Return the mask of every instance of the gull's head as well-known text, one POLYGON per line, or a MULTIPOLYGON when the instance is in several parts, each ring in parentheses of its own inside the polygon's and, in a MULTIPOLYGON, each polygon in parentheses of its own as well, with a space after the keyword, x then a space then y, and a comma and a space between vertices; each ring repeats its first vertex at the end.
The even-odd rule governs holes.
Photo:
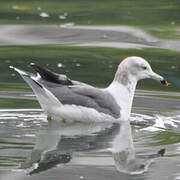
POLYGON ((127 74, 134 79, 138 81, 138 80, 150 78, 160 82, 165 86, 171 85, 164 79, 164 78, 153 71, 149 63, 144 59, 140 57, 133 56, 125 59, 121 62, 118 68, 120 76, 122 72, 122 76, 123 75, 121 78, 123 78, 123 76, 126 78, 127 74))

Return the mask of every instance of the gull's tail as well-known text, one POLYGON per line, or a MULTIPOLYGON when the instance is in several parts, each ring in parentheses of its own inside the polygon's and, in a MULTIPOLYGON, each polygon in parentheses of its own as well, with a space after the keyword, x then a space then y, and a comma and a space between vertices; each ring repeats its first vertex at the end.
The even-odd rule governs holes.
POLYGON ((14 70, 20 74, 21 76, 27 83, 32 89, 36 96, 41 106, 45 111, 47 114, 51 114, 53 108, 56 108, 62 106, 61 102, 42 84, 39 82, 37 76, 35 76, 31 74, 30 73, 19 69, 12 66, 9 67, 14 70))

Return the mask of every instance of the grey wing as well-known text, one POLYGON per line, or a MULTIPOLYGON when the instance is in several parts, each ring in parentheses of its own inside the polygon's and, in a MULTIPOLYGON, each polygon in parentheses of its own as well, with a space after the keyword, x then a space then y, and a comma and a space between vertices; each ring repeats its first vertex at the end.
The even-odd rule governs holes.
POLYGON ((49 87, 48 88, 56 97, 62 104, 72 104, 86 107, 93 108, 100 112, 111 115, 112 116, 116 118, 118 118, 120 115, 120 108, 118 104, 116 102, 113 96, 110 94, 109 93, 97 88, 85 86, 76 85, 70 86, 65 86, 61 85, 63 86, 49 87))

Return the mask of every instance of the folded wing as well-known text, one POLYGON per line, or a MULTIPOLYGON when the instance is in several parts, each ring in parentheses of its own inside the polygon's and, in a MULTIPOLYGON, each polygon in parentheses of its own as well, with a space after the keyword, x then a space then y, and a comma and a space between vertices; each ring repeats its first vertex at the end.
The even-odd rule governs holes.
MULTIPOLYGON (((113 96, 107 91, 103 89, 96 88, 87 84, 77 81, 70 80, 66 75, 58 74, 54 73, 47 69, 41 67, 37 65, 31 63, 31 65, 37 73, 37 77, 28 75, 24 75, 28 73, 22 73, 23 71, 22 70, 20 74, 30 86, 31 86, 37 97, 42 107, 42 108, 46 107, 45 103, 51 102, 50 97, 51 99, 53 98, 54 105, 58 105, 57 101, 59 101, 59 105, 75 105, 88 108, 92 108, 98 111, 99 112, 113 116, 115 118, 119 118, 120 114, 120 108, 113 96), (39 96, 43 96, 45 100, 43 100, 43 102, 38 98, 39 96), (47 93, 49 97, 47 99, 47 93)), ((17 71, 17 67, 15 70, 17 71)))

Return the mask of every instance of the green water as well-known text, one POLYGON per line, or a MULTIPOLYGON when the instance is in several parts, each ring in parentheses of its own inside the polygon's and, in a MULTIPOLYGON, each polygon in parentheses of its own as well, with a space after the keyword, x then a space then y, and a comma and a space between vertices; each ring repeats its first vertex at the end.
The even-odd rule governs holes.
POLYGON ((143 57, 149 61, 154 71, 162 75, 166 79, 172 83, 172 86, 166 88, 161 85, 153 80, 149 80, 143 81, 138 84, 138 88, 143 89, 155 90, 170 91, 179 91, 180 81, 178 77, 180 77, 180 70, 179 72, 180 64, 180 52, 171 51, 158 49, 145 49, 141 50, 125 49, 99 48, 77 47, 67 47, 55 45, 42 46, 8 47, 0 47, 0 58, 1 64, 0 68, 1 74, 0 80, 1 84, 0 90, 16 90, 20 89, 24 90, 27 86, 23 82, 19 76, 8 67, 11 65, 32 72, 33 72, 29 65, 32 61, 38 64, 48 68, 58 73, 67 74, 70 78, 82 81, 97 86, 104 87, 108 85, 113 79, 116 70, 118 65, 125 57, 134 55, 143 57), (57 65, 61 62, 62 66, 60 69, 57 65), (15 82, 17 83, 17 88, 16 86, 15 82), (13 84, 8 84, 11 82, 13 84))
MULTIPOLYGON (((13 65, 29 71, 28 64, 31 62, 35 62, 43 66, 47 66, 57 72, 62 73, 66 73, 69 77, 95 85, 103 87, 107 86, 112 80, 118 64, 125 57, 134 55, 143 57, 150 62, 154 70, 162 75, 174 84, 168 88, 164 88, 152 81, 140 82, 137 88, 146 89, 168 91, 179 91, 180 81, 179 79, 180 75, 180 52, 160 49, 143 49, 139 50, 135 49, 90 48, 86 47, 68 47, 51 44, 53 45, 19 46, 0 46, 0 69, 1 73, 0 80, 0 90, 27 90, 27 86, 23 84, 21 79, 14 75, 14 74, 8 67, 9 65, 13 65), (65 65, 61 68, 56 67, 59 62, 65 65), (80 63, 79 67, 75 66, 80 63), (11 76, 12 72, 14 77, 11 76)), ((172 0, 156 0, 145 2, 142 0, 131 1, 133 0, 115 0, 109 1, 105 0, 97 1, 78 0, 74 1, 70 0, 63 0, 59 1, 55 0, 32 0, 28 1, 22 0, 0 0, 0 24, 56 24, 58 25, 72 22, 76 25, 126 25, 140 28, 151 34, 164 39, 171 39, 175 40, 180 38, 180 34, 179 30, 180 24, 180 1, 176 0, 170 1, 172 0), (43 18, 39 16, 41 12, 45 12, 49 14, 49 17, 43 18), (66 19, 59 19, 59 16, 64 14, 66 12, 66 19)))
MULTIPOLYGON (((150 1, 136 0, 103 0, 99 1, 73 0, 0 0, 0 7, 0 180, 47 179, 67 179, 78 180, 83 178, 88 180, 99 179, 125 179, 148 179, 169 180, 179 178, 180 152, 179 148, 180 136, 179 96, 180 86, 180 50, 176 47, 180 47, 180 0, 154 0, 150 1), (144 80, 139 82, 137 88, 144 91, 138 91, 135 98, 131 118, 136 152, 141 158, 148 155, 152 156, 161 149, 166 148, 165 157, 157 158, 146 174, 138 176, 130 176, 116 171, 112 155, 109 150, 119 132, 117 128, 104 124, 74 124, 61 127, 57 130, 49 129, 46 117, 40 109, 39 104, 32 95, 32 91, 18 74, 8 67, 11 65, 27 71, 34 72, 28 64, 33 62, 59 73, 66 74, 69 78, 85 82, 97 87, 106 87, 112 81, 118 65, 126 56, 140 56, 148 60, 154 70, 173 84, 168 87, 164 87, 160 84, 152 80, 144 80), (131 35, 121 31, 114 34, 107 31, 102 32, 94 31, 100 34, 100 39, 105 38, 100 42, 121 43, 127 42, 134 47, 126 48, 122 46, 117 48, 99 47, 78 47, 71 43, 64 45, 52 41, 61 38, 73 40, 73 36, 67 33, 60 36, 62 31, 53 28, 50 36, 43 26, 60 25, 72 22, 76 25, 119 26, 127 26, 132 28, 131 35), (26 168, 31 166, 33 162, 46 167, 38 170, 41 174, 30 176, 25 173, 11 172, 11 170, 19 167, 26 168), (145 41, 141 35, 131 36, 137 33, 137 29, 156 39, 156 42, 145 41), (147 127, 154 128, 153 124, 160 119, 165 123, 165 128, 142 130, 147 127), (75 162, 70 160, 63 164, 58 153, 71 157, 75 162), (25 40, 31 40, 33 34, 37 40, 32 46, 25 40), (39 16, 43 12, 48 13, 49 17, 45 18, 39 16), (38 31, 33 27, 27 30, 28 25, 34 25, 39 27, 38 31), (19 25, 24 25, 19 33, 15 28, 19 25), (2 25, 8 26, 5 37, 2 25), (64 14, 68 15, 63 20, 58 17, 64 14), (43 37, 50 40, 42 44, 43 37), (108 41, 109 36, 116 36, 108 41), (42 39, 37 38, 42 33, 42 39), (140 49, 137 44, 143 45, 140 49), (164 42, 167 46, 162 46, 164 42), (146 45, 151 45, 147 49, 146 45)), ((88 32, 77 31, 78 41, 88 32)), ((93 35, 87 37, 87 43, 94 42, 93 35)))
POLYGON ((21 0, 1 0, 0 5, 0 17, 1 15, 0 23, 3 24, 61 24, 69 22, 74 22, 75 24, 88 25, 125 25, 138 26, 142 27, 151 32, 161 37, 179 39, 179 35, 176 33, 176 29, 180 24, 179 14, 180 8, 180 2, 177 0, 157 0, 148 1, 138 0, 133 1, 131 0, 110 0, 112 1, 104 0, 98 1, 94 0, 90 1, 86 0, 60 0, 62 1, 54 0, 33 0, 29 1, 21 0), (49 18, 43 18, 39 16, 41 12, 45 12, 49 14, 49 18), (60 14, 61 15, 65 13, 69 13, 66 19, 59 19, 60 14))

